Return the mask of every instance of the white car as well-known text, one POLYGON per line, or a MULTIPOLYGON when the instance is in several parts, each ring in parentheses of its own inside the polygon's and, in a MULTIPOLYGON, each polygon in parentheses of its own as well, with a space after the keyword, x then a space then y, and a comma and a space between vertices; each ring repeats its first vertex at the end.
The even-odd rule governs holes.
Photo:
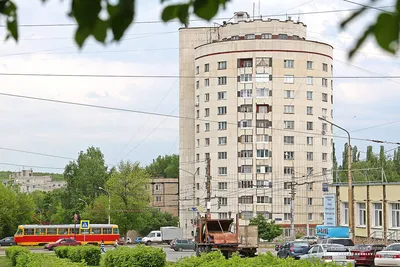
POLYGON ((346 246, 335 244, 318 244, 311 247, 307 254, 301 256, 299 260, 317 261, 328 262, 332 262, 346 266, 350 264, 355 267, 355 260, 349 248, 344 247, 346 246))
POLYGON ((375 266, 400 266, 400 243, 393 243, 381 251, 376 253, 374 261, 375 266))

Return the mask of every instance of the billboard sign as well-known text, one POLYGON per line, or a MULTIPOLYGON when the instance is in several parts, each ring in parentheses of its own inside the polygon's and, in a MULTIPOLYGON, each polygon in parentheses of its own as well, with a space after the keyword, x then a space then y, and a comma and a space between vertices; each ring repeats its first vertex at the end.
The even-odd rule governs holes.
POLYGON ((350 232, 349 227, 344 227, 340 226, 336 227, 331 227, 323 225, 319 225, 317 226, 316 227, 316 235, 321 238, 349 238, 349 234, 350 232))
POLYGON ((336 195, 334 194, 327 194, 325 195, 324 196, 324 225, 327 226, 336 226, 336 195))

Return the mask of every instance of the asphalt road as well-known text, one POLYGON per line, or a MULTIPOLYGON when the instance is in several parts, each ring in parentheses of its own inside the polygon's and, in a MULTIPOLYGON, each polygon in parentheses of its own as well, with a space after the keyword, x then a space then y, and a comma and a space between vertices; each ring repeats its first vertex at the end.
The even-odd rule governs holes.
MULTIPOLYGON (((153 247, 157 247, 162 248, 165 252, 167 257, 167 261, 174 262, 180 259, 185 257, 189 257, 195 254, 195 252, 186 250, 186 251, 177 252, 171 249, 166 245, 153 245, 153 247)), ((33 248, 29 250, 33 253, 54 253, 53 251, 49 251, 45 249, 33 248)), ((262 248, 257 251, 260 253, 264 253, 268 251, 272 252, 275 250, 271 249, 262 248)), ((0 256, 5 256, 5 249, 0 249, 0 256)), ((106 251, 114 249, 112 246, 105 246, 106 251)), ((134 247, 130 245, 129 245, 129 247, 134 247)))

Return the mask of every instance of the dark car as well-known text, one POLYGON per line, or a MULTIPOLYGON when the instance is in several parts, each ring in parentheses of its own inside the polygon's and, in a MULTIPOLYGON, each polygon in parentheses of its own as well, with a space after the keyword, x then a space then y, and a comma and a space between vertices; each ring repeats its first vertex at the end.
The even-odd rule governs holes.
POLYGON ((279 250, 277 254, 278 258, 286 258, 290 257, 296 259, 297 259, 301 258, 299 257, 308 253, 310 247, 307 241, 291 241, 293 242, 288 242, 284 244, 283 245, 279 250))
POLYGON ((81 245, 81 242, 79 241, 77 241, 71 238, 63 238, 58 240, 54 243, 47 244, 43 247, 46 249, 50 250, 54 250, 54 248, 61 246, 74 246, 81 245))
POLYGON ((362 245, 356 245, 351 251, 355 259, 355 265, 358 266, 374 266, 374 259, 377 252, 382 251, 385 247, 384 245, 372 244, 364 244, 362 245))
POLYGON ((174 251, 190 250, 194 251, 196 250, 195 246, 196 247, 195 243, 190 239, 176 239, 174 243, 171 242, 170 247, 170 248, 176 250, 174 251))
POLYGON ((12 246, 16 245, 16 242, 14 241, 14 237, 6 237, 0 240, 0 246, 12 246))

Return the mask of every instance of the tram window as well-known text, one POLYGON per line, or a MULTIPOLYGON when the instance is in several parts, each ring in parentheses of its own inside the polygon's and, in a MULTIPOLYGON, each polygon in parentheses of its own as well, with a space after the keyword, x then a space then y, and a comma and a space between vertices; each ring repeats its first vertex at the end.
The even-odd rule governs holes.
POLYGON ((47 228, 47 234, 50 235, 56 235, 57 233, 57 229, 55 228, 47 228))
POLYGON ((46 233, 45 231, 47 230, 43 228, 36 228, 35 230, 35 234, 38 235, 42 235, 46 233))
POLYGON ((89 235, 90 233, 88 229, 80 229, 80 234, 82 234, 89 235))
POLYGON ((34 235, 34 229, 24 229, 24 235, 34 235))
POLYGON ((113 228, 113 234, 119 234, 119 229, 117 228, 113 228))
POLYGON ((112 229, 110 228, 103 228, 103 234, 112 234, 112 229))
POLYGON ((101 228, 92 228, 91 231, 92 234, 101 234, 101 228))
MULTIPOLYGON (((68 229, 70 234, 74 234, 75 233, 75 229, 74 228, 70 228, 68 229)), ((78 231, 77 232, 78 234, 78 231)))
POLYGON ((22 235, 22 229, 18 229, 16 235, 22 235))
POLYGON ((58 231, 58 235, 67 235, 68 233, 68 229, 66 228, 59 228, 58 231))

